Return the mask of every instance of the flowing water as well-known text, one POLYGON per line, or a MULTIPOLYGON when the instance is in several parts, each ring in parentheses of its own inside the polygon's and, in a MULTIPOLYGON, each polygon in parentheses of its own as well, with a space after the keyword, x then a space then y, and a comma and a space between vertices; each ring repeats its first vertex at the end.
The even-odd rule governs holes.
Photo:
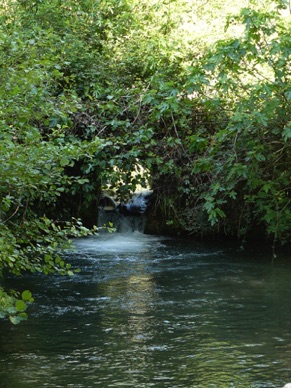
POLYGON ((16 388, 37 387, 245 387, 281 387, 291 380, 291 261, 286 258, 277 259, 272 263, 269 252, 242 253, 231 247, 212 247, 193 242, 161 238, 134 233, 129 235, 119 234, 81 239, 76 241, 76 253, 70 255, 70 261, 82 271, 73 277, 27 275, 21 279, 10 279, 11 286, 24 287, 33 291, 36 301, 29 309, 30 319, 16 326, 0 321, 0 387, 16 388))

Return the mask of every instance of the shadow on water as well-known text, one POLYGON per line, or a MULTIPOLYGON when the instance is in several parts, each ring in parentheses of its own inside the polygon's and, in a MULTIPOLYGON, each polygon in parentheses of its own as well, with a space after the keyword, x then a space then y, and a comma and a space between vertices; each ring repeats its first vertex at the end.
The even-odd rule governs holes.
POLYGON ((0 344, 1 348, 0 387, 121 387, 281 387, 291 379, 291 262, 280 258, 272 266, 270 258, 266 259, 263 253, 241 253, 231 247, 213 246, 147 235, 136 232, 131 234, 110 234, 75 240, 76 252, 70 254, 70 261, 82 270, 72 278, 62 277, 26 276, 22 279, 10 280, 18 287, 29 287, 34 293, 37 302, 30 308, 30 319, 19 326, 13 326, 1 321, 0 344))

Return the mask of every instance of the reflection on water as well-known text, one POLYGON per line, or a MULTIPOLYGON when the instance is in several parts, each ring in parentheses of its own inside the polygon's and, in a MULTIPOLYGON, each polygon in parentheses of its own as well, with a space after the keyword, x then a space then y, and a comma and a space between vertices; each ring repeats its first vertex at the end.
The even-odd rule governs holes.
POLYGON ((279 258, 272 267, 270 259, 257 254, 242 254, 233 249, 204 247, 194 243, 161 238, 134 233, 130 235, 109 235, 76 240, 76 253, 71 255, 71 261, 82 269, 74 278, 60 277, 29 276, 10 282, 32 290, 37 301, 31 309, 29 321, 15 327, 1 321, 0 344, 1 348, 0 387, 96 387, 281 387, 291 379, 291 263, 279 258))

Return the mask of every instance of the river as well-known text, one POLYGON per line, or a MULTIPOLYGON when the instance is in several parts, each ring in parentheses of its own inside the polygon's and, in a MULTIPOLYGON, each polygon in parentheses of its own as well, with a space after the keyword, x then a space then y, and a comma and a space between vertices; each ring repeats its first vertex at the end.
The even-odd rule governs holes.
POLYGON ((132 234, 105 235, 75 240, 76 252, 69 254, 71 262, 82 271, 72 277, 33 275, 26 275, 20 279, 11 279, 13 286, 29 288, 34 293, 35 301, 29 309, 30 318, 16 327, 5 321, 0 322, 0 388, 79 387, 265 387, 278 388, 291 381, 291 261, 286 257, 276 258, 272 264, 271 252, 257 248, 243 253, 234 247, 200 243, 145 235, 136 232, 132 234))

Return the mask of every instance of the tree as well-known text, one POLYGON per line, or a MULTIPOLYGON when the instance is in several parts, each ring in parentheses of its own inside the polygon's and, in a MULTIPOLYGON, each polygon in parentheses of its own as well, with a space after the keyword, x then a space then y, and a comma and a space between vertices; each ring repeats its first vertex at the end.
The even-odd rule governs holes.
MULTIPOLYGON (((285 243, 290 236, 290 23, 280 13, 285 5, 284 1, 268 1, 262 10, 255 0, 237 16, 227 18, 227 29, 223 32, 223 21, 232 8, 232 2, 209 1, 206 9, 201 1, 71 0, 7 1, 0 5, 0 77, 3 86, 0 91, 0 194, 0 271, 4 277, 8 273, 19 275, 26 271, 67 274, 74 273, 69 263, 65 263, 60 252, 68 246, 70 237, 93 233, 82 225, 80 218, 90 227, 94 224, 94 213, 102 187, 112 187, 119 198, 124 198, 150 178, 156 199, 153 207, 172 231, 184 231, 201 235, 225 231, 232 234, 235 229, 240 237, 259 224, 276 240, 285 243)), ((16 322, 26 317, 26 303, 34 299, 29 291, 9 294, 2 284, 0 292, 0 314, 16 322)))
MULTIPOLYGON (((236 230, 239 237, 243 237, 248 230, 254 230, 255 226, 262 226, 270 237, 285 244, 290 238, 290 66, 290 26, 277 10, 267 12, 244 7, 239 16, 228 19, 227 25, 234 24, 245 26, 242 36, 219 41, 204 55, 187 68, 184 84, 172 89, 163 100, 165 109, 162 115, 164 122, 168 115, 167 129, 172 128, 171 137, 165 137, 166 141, 158 152, 167 155, 161 163, 164 167, 156 174, 157 183, 165 180, 164 188, 172 185, 171 200, 168 207, 168 217, 190 232, 207 232, 222 229, 231 235, 236 230), (170 98, 171 93, 175 93, 176 98, 170 98), (205 223, 206 213, 209 222, 205 223)), ((168 198, 167 192, 163 192, 163 197, 168 198)))

